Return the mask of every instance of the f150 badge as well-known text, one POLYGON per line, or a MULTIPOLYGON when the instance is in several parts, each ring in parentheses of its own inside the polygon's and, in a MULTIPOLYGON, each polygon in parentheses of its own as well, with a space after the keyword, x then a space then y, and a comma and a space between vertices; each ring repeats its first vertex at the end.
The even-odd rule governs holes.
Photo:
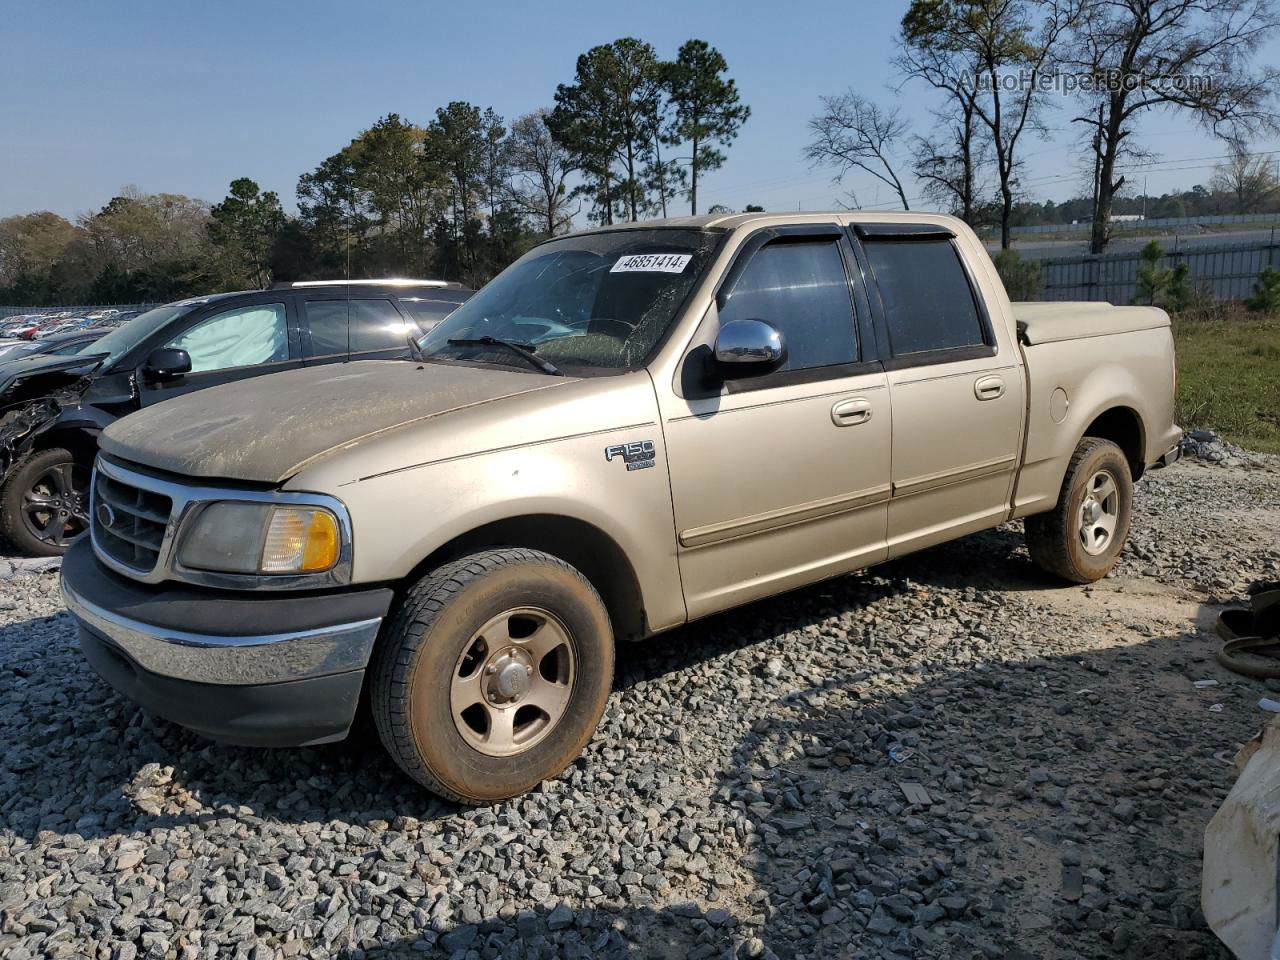
POLYGON ((656 451, 654 442, 649 440, 612 445, 605 448, 605 455, 607 462, 619 457, 625 462, 628 471, 650 468, 655 465, 656 451))

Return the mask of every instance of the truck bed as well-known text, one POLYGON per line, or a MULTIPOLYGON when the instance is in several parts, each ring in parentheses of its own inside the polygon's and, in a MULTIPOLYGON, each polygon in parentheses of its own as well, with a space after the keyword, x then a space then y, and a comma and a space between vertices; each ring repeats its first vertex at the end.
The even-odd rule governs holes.
POLYGON ((1169 317, 1163 310, 1154 307, 1134 306, 1119 307, 1105 302, 1015 302, 1010 305, 1026 345, 1035 345, 1162 328, 1170 325, 1169 317))

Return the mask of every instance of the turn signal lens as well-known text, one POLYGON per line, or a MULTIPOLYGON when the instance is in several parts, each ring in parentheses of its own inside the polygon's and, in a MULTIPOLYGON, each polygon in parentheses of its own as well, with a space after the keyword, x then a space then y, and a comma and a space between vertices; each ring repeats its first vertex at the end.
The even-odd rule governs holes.
POLYGON ((337 520, 328 510, 314 508, 275 507, 263 546, 260 569, 264 573, 316 573, 331 569, 338 561, 340 540, 337 520))

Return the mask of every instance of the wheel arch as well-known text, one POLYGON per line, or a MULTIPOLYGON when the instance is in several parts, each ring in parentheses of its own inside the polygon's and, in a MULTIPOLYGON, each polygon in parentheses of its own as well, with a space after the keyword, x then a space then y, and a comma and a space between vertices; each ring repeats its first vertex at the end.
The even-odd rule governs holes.
POLYGON ((32 437, 28 450, 35 451, 59 448, 68 449, 80 461, 92 466, 96 456, 98 447, 97 440, 98 431, 81 425, 56 424, 32 437))
POLYGON ((554 513, 529 513, 491 521, 456 536, 439 546, 415 565, 403 582, 414 583, 429 571, 458 557, 492 547, 520 547, 542 551, 565 561, 581 572, 600 594, 610 618, 616 639, 632 639, 647 635, 649 628, 640 582, 633 564, 617 541, 598 526, 578 518, 554 513))
POLYGON ((1130 466, 1132 477, 1135 481, 1141 477, 1145 469, 1146 432, 1141 415, 1131 406, 1116 405, 1096 415, 1085 429, 1081 438, 1090 437, 1107 440, 1116 444, 1124 454, 1130 466))

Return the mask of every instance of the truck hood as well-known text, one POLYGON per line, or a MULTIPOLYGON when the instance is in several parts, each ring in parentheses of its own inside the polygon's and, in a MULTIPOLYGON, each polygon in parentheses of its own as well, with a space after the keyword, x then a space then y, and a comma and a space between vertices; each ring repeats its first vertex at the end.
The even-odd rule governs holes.
POLYGON ((165 401, 117 421, 102 434, 99 447, 107 454, 147 466, 187 476, 277 484, 330 453, 377 435, 456 410, 569 383, 573 379, 451 363, 417 363, 402 361, 363 361, 306 368, 222 385, 165 401))

